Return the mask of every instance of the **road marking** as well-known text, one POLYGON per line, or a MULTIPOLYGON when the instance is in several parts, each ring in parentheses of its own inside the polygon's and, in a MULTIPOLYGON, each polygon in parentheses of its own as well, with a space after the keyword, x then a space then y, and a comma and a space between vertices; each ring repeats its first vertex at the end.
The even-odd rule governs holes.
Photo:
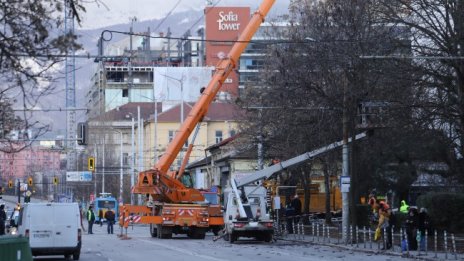
MULTIPOLYGON (((217 261, 227 261, 227 259, 223 259, 217 258, 210 256, 203 255, 195 252, 186 250, 186 249, 174 247, 171 245, 166 244, 148 240, 140 239, 136 239, 147 243, 152 244, 178 252, 196 257, 199 257, 205 259, 217 261)), ((170 243, 172 242, 171 240, 170 243)))

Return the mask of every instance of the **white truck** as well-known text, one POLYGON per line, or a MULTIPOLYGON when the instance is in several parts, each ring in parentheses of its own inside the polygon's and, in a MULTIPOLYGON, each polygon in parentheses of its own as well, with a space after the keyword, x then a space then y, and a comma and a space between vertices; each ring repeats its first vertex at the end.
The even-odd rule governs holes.
MULTIPOLYGON (((224 193, 225 198, 224 225, 225 225, 223 237, 232 243, 240 237, 245 237, 254 238, 258 240, 268 242, 272 241, 274 234, 274 225, 273 221, 270 217, 266 204, 266 189, 262 186, 260 181, 264 180, 285 169, 311 159, 319 155, 339 147, 343 145, 343 141, 338 141, 312 151, 308 152, 258 171, 249 174, 239 179, 231 178, 231 187, 226 189, 224 193)), ((355 140, 361 139, 367 136, 367 132, 363 132, 355 136, 355 140)), ((352 142, 350 138, 347 142, 352 142)))
POLYGON ((73 260, 79 260, 82 242, 81 238, 80 217, 79 208, 77 203, 28 203, 23 205, 19 215, 18 228, 18 234, 29 238, 30 245, 33 256, 48 255, 63 255, 68 259, 72 254, 73 260))

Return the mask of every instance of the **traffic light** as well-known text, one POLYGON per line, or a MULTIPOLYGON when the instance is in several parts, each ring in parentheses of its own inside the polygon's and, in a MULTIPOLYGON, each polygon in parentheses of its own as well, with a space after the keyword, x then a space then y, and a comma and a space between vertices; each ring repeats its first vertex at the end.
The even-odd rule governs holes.
POLYGON ((58 177, 54 177, 53 179, 53 183, 54 185, 58 185, 58 177))
POLYGON ((91 171, 95 170, 95 158, 91 157, 89 157, 88 160, 88 170, 91 171))
POLYGON ((10 180, 9 179, 8 186, 10 189, 13 188, 13 182, 14 181, 10 180))
POLYGON ((87 123, 78 123, 77 137, 77 141, 78 145, 87 145, 88 133, 88 128, 87 123))
POLYGON ((32 177, 29 177, 28 180, 28 185, 31 186, 33 185, 33 181, 32 177))

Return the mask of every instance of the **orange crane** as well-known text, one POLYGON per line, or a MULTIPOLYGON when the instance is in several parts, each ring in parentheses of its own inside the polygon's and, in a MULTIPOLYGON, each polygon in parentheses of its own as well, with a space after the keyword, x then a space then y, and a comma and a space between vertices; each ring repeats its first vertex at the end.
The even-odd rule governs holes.
POLYGON ((141 223, 150 224, 150 231, 153 237, 164 238, 171 238, 173 234, 186 234, 192 238, 204 239, 206 231, 212 229, 215 234, 223 227, 224 223, 220 206, 212 206, 204 203, 204 197, 199 190, 187 187, 176 178, 176 173, 170 172, 169 169, 196 125, 199 124, 208 111, 209 106, 215 97, 232 70, 236 68, 239 58, 258 29, 276 0, 263 0, 258 10, 254 13, 249 22, 225 58, 221 59, 218 64, 211 80, 192 109, 164 154, 152 169, 139 173, 137 184, 132 188, 132 193, 143 194, 152 198, 154 202, 153 206, 140 206, 124 205, 120 219, 120 225, 127 228, 129 217, 137 213, 141 223))

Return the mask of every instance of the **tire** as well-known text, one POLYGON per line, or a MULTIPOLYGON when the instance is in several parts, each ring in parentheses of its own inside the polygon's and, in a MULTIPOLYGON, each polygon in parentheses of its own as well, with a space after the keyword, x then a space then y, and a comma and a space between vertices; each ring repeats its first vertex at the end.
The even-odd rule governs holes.
POLYGON ((222 238, 226 241, 229 241, 230 235, 230 234, 226 232, 225 236, 222 238))
POLYGON ((162 230, 161 225, 156 225, 157 229, 157 234, 156 234, 158 239, 161 239, 162 238, 161 233, 162 230))
POLYGON ((271 242, 273 238, 273 235, 270 233, 266 234, 264 236, 264 242, 271 242))
POLYGON ((65 254, 64 257, 65 260, 69 260, 71 256, 70 254, 65 254))
POLYGON ((172 229, 169 227, 162 227, 161 225, 161 238, 164 239, 171 239, 172 237, 172 229))
POLYGON ((237 240, 237 236, 233 233, 231 233, 229 237, 229 241, 231 244, 235 242, 237 240))
POLYGON ((73 260, 79 260, 80 256, 80 251, 73 254, 73 260))
POLYGON ((150 224, 150 233, 152 237, 157 237, 157 230, 158 232, 156 225, 150 224))
POLYGON ((197 239, 204 239, 205 237, 205 231, 201 229, 196 229, 194 233, 194 238, 197 239))
POLYGON ((212 230, 213 234, 216 236, 218 236, 220 231, 223 229, 219 226, 215 226, 217 227, 213 227, 212 230))

